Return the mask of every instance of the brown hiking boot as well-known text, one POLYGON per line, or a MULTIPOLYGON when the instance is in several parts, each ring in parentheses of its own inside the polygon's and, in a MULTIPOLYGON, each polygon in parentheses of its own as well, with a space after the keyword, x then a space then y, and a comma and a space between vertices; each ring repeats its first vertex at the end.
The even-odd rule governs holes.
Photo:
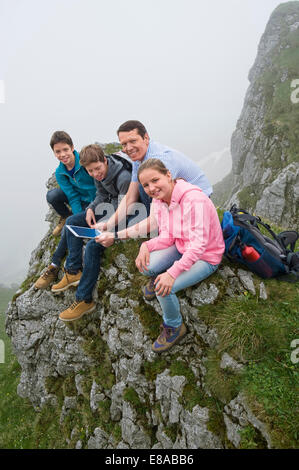
POLYGON ((54 229, 52 233, 54 236, 58 236, 60 235, 63 228, 65 224, 66 220, 67 217, 62 217, 62 215, 59 219, 57 226, 54 229))
POLYGON ((76 286, 79 284, 81 276, 82 276, 82 271, 80 271, 76 274, 71 274, 66 271, 63 277, 60 282, 57 283, 52 286, 51 291, 55 293, 57 292, 61 292, 67 289, 72 286, 76 286))
POLYGON ((59 318, 64 321, 73 321, 78 319, 82 317, 85 313, 90 313, 95 310, 96 306, 95 302, 75 301, 69 308, 64 311, 60 313, 59 318))
POLYGON ((156 296, 155 290, 155 286, 154 281, 155 283, 156 276, 152 277, 151 277, 148 283, 142 289, 144 297, 147 300, 152 300, 157 297, 156 296))
POLYGON ((187 333, 187 330, 183 322, 178 328, 170 327, 163 323, 161 326, 161 334, 157 339, 152 345, 152 350, 157 353, 160 353, 165 351, 172 347, 173 345, 178 343, 187 333))
POLYGON ((46 270, 35 283, 34 287, 38 289, 46 289, 52 282, 56 280, 58 274, 59 268, 50 264, 46 270))

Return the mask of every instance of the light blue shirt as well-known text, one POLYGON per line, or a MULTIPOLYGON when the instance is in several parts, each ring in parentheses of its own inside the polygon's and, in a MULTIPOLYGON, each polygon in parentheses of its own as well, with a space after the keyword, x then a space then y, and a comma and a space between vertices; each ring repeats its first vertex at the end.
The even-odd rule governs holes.
POLYGON ((173 179, 178 178, 182 178, 186 181, 199 187, 207 196, 211 195, 213 191, 211 185, 203 172, 197 164, 179 151, 172 149, 152 140, 150 140, 147 152, 142 162, 138 161, 132 162, 132 173, 131 182, 138 182, 137 175, 138 169, 141 164, 142 163, 150 158, 159 158, 170 172, 173 179))

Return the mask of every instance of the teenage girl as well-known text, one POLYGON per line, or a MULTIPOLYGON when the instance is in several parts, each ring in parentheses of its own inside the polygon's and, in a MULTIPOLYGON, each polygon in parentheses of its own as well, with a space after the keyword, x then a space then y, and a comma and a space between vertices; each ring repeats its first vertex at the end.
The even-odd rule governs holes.
POLYGON ((140 165, 138 172, 138 179, 147 194, 152 198, 151 215, 152 227, 155 222, 159 230, 159 235, 143 243, 135 262, 140 273, 152 277, 144 290, 145 298, 150 299, 157 297, 163 312, 163 322, 161 333, 152 346, 153 352, 162 352, 168 349, 184 337, 187 331, 182 319, 179 303, 176 292, 198 283, 215 272, 222 258, 224 251, 224 244, 222 232, 217 212, 211 200, 198 187, 191 184, 182 179, 173 180, 170 172, 159 159, 151 158, 140 165))

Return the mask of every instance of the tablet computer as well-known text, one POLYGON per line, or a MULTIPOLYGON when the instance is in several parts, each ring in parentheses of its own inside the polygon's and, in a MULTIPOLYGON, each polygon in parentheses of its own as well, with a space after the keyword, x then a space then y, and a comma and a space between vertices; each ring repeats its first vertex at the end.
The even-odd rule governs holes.
POLYGON ((102 233, 99 230, 87 227, 78 226, 70 225, 66 225, 66 226, 76 237, 85 238, 94 238, 100 235, 102 233))

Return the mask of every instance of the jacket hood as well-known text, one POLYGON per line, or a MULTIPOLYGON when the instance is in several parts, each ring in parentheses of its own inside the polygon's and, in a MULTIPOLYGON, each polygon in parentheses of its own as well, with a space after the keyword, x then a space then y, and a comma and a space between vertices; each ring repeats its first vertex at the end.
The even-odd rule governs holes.
POLYGON ((180 203, 181 200, 186 193, 190 191, 196 190, 202 192, 202 190, 198 187, 191 184, 182 179, 178 179, 174 187, 172 194, 171 201, 169 206, 169 210, 172 210, 176 205, 180 203))
POLYGON ((123 166, 121 162, 113 158, 113 157, 109 155, 107 156, 106 156, 108 163, 108 171, 106 177, 103 181, 105 184, 106 185, 110 184, 114 179, 117 174, 119 173, 123 166))

